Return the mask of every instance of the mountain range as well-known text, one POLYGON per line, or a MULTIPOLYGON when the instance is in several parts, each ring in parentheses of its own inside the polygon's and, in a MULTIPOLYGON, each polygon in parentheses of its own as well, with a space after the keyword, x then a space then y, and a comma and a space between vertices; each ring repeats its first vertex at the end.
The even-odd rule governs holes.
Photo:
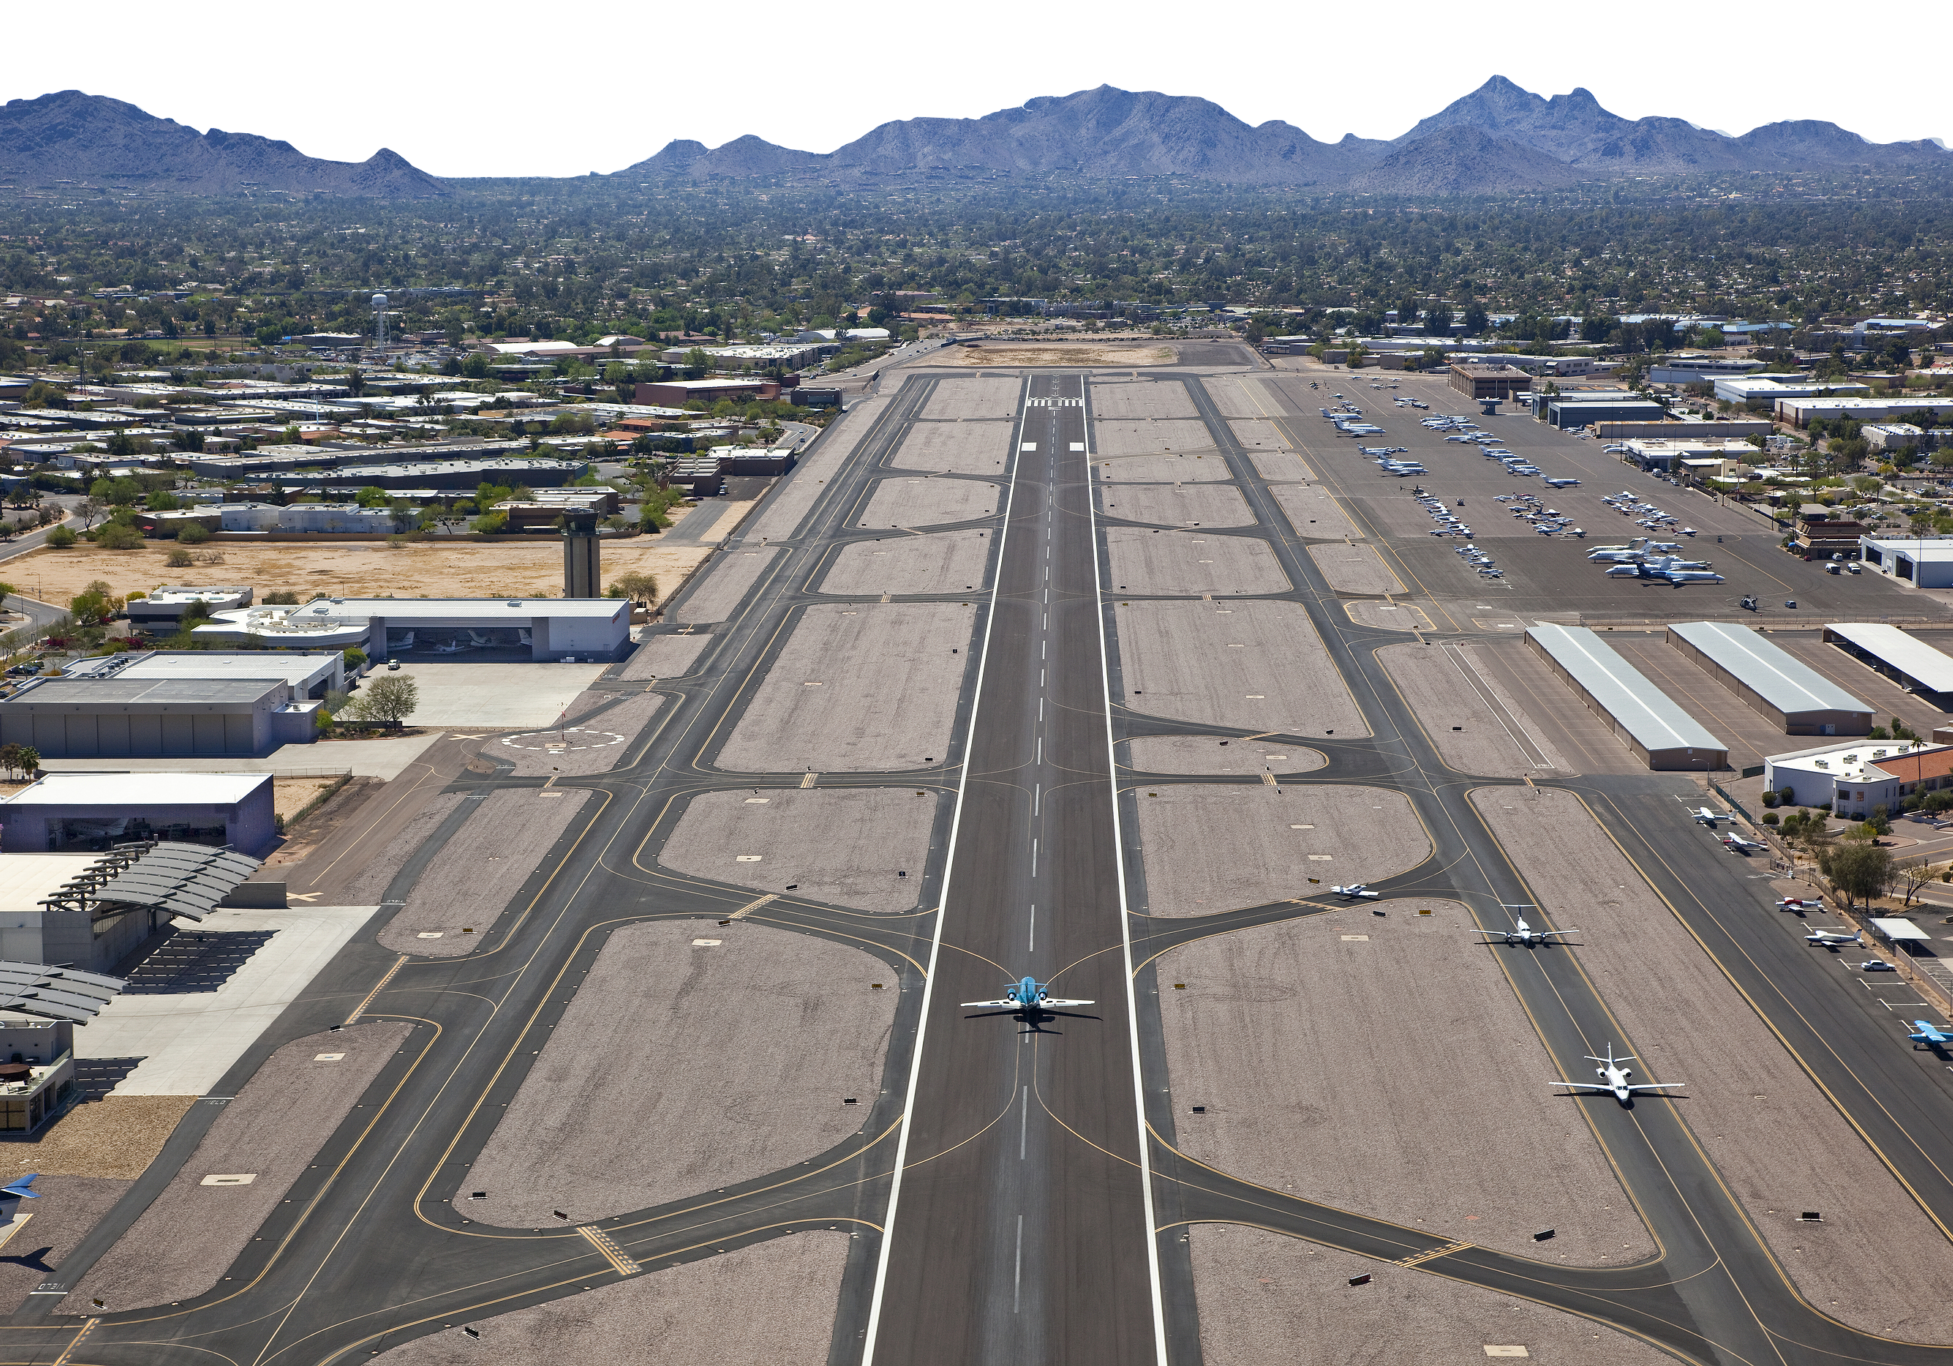
MULTIPOLYGON (((1210 100, 1104 87, 1040 99, 974 119, 918 118, 887 122, 829 154, 793 150, 748 135, 713 149, 693 140, 674 140, 653 156, 613 174, 615 180, 803 179, 865 184, 882 177, 1123 179, 1160 177, 1385 194, 1452 195, 1524 193, 1616 176, 1852 169, 1929 171, 1953 168, 1953 154, 1932 140, 1875 144, 1830 122, 1773 122, 1736 138, 1671 117, 1624 118, 1605 110, 1585 88, 1545 99, 1497 75, 1392 141, 1356 138, 1324 143, 1279 119, 1252 127, 1210 100)), ((360 164, 311 159, 286 142, 214 129, 204 134, 122 102, 71 90, 0 105, 0 182, 30 187, 62 184, 213 195, 260 189, 399 199, 447 197, 466 185, 430 176, 386 148, 360 164)))

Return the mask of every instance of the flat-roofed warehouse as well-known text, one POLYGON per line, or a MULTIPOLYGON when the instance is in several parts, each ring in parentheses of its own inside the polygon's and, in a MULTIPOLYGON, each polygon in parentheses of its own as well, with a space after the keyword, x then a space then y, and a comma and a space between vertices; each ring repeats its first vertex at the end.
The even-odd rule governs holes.
POLYGON ((316 738, 316 701, 294 701, 292 685, 278 677, 252 678, 53 678, 34 681, 0 703, 0 742, 32 746, 43 758, 261 756, 286 743, 304 743, 316 738))
POLYGON ((1895 626, 1881 623, 1833 623, 1824 625, 1822 639, 1827 643, 1835 644, 1913 692, 1925 695, 1944 709, 1953 698, 1953 658, 1895 626))
POLYGON ((1738 624, 1702 621, 1670 624, 1665 639, 1754 709, 1779 724, 1788 735, 1868 735, 1874 723, 1870 707, 1750 627, 1738 624))
POLYGON ((1651 770, 1714 770, 1728 767, 1728 748, 1588 628, 1541 625, 1527 630, 1528 643, 1548 664, 1651 770))

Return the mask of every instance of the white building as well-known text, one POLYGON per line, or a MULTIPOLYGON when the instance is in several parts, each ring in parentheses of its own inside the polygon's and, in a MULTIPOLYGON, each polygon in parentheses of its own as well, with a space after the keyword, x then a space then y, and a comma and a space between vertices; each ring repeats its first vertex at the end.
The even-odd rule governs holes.
POLYGON ((1928 436, 1921 428, 1909 423, 1864 424, 1860 432, 1872 450, 1878 452, 1911 449, 1930 444, 1928 436))
POLYGON ((1648 372, 1648 381, 1658 384, 1683 385, 1744 376, 1764 368, 1764 362, 1746 358, 1683 354, 1667 358, 1651 367, 1648 372))
POLYGON ((1849 419, 1864 423, 1881 423, 1918 413, 1930 413, 1938 417, 1953 416, 1953 399, 1911 398, 1907 397, 1861 398, 1815 396, 1796 398, 1785 396, 1776 403, 1775 412, 1778 418, 1803 428, 1818 417, 1826 420, 1849 419))
POLYGON ((1828 396, 1848 397, 1870 395, 1869 385, 1852 382, 1825 382, 1801 375, 1769 374, 1751 376, 1719 377, 1714 380, 1714 396, 1719 400, 1743 405, 1753 399, 1774 402, 1785 399, 1798 399, 1828 396))
POLYGON ((1790 793, 1788 804, 1807 807, 1830 806, 1836 816, 1865 820, 1880 805, 1890 814, 1897 814, 1905 797, 1917 790, 1932 790, 1949 785, 1949 773, 1953 773, 1953 746, 1921 742, 1860 740, 1847 745, 1834 744, 1821 748, 1765 757, 1765 790, 1790 793))
POLYGON ((1860 538, 1861 559, 1867 567, 1906 586, 1937 589, 1953 587, 1953 537, 1905 538, 1867 535, 1860 538))
POLYGON ((322 650, 358 647, 374 658, 414 655, 439 659, 503 659, 524 656, 534 661, 606 661, 621 658, 629 647, 630 602, 626 599, 323 598, 298 606, 262 606, 218 613, 211 624, 195 628, 193 636, 216 643, 250 642, 273 649, 322 650))

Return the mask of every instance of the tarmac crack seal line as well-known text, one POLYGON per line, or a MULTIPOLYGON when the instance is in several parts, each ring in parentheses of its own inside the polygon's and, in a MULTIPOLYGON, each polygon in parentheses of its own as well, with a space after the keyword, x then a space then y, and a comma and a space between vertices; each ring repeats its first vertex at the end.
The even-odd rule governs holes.
POLYGON ((1019 411, 1011 445, 1008 494, 997 540, 995 571, 963 749, 955 810, 945 856, 943 882, 917 1019, 916 1036, 898 1139, 861 1360, 867 1366, 873 1363, 885 1294, 888 1270, 920 1076, 926 1031, 944 930, 950 906, 950 886, 969 780, 969 761, 991 646, 1016 490, 1030 380, 1021 380, 1019 411))

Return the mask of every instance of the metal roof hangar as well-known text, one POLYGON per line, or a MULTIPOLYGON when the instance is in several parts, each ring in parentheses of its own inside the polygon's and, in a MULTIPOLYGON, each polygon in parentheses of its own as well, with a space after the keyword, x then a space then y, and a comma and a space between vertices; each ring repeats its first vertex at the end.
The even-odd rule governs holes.
POLYGON ((1713 770, 1728 767, 1727 748, 1588 628, 1541 625, 1527 630, 1528 643, 1643 762, 1652 770, 1713 770))
POLYGON ((1953 698, 1953 659, 1897 627, 1880 623, 1832 623, 1823 627, 1823 641, 1837 645, 1911 691, 1927 696, 1943 707, 1953 698))
POLYGON ((1870 707, 1751 628, 1739 624, 1702 621, 1670 624, 1664 638, 1755 710, 1771 719, 1792 735, 1867 735, 1874 723, 1870 707))

